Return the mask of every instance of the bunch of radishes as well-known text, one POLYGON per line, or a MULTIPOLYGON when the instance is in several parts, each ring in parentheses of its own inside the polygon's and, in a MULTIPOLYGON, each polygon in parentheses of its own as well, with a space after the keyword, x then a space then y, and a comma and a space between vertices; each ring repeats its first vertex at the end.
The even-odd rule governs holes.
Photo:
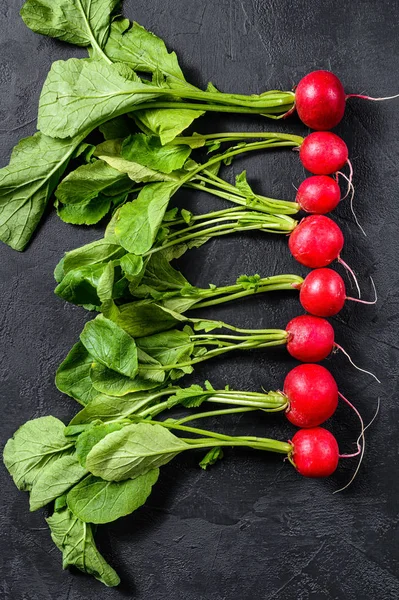
MULTIPOLYGON (((346 97, 342 84, 336 76, 327 71, 315 71, 302 79, 296 89, 295 95, 296 109, 302 121, 317 131, 307 136, 300 148, 299 155, 304 168, 312 173, 298 188, 296 200, 303 210, 312 214, 301 221, 290 236, 289 247, 292 254, 300 263, 313 269, 300 286, 300 302, 309 315, 294 318, 286 327, 292 338, 286 346, 292 356, 307 363, 316 362, 326 357, 334 347, 334 332, 332 327, 323 317, 335 316, 341 309, 348 298, 343 279, 337 272, 325 267, 337 259, 348 268, 340 256, 344 243, 344 236, 337 224, 325 215, 336 207, 342 197, 337 178, 345 164, 351 169, 348 181, 352 187, 352 170, 345 142, 337 135, 325 130, 334 127, 341 119, 344 113, 346 97)), ((293 369, 285 378, 284 391, 288 400, 287 418, 295 425, 302 428, 292 438, 293 451, 291 459, 298 472, 307 477, 321 477, 330 475, 335 471, 340 457, 358 456, 362 450, 359 444, 356 453, 349 455, 340 455, 336 438, 328 431, 320 427, 336 410, 339 395, 346 403, 350 404, 339 392, 334 378, 326 368, 315 364, 303 364, 293 369)), ((363 423, 357 410, 351 405, 359 417, 363 429, 363 423)))

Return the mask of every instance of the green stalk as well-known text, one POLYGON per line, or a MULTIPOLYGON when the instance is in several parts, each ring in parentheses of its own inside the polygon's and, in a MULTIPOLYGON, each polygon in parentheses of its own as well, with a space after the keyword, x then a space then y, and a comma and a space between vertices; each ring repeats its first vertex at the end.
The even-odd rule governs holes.
MULTIPOLYGON (((148 102, 136 105, 130 108, 128 112, 135 113, 133 112, 150 109, 168 109, 185 110, 190 109, 211 112, 246 114, 259 115, 273 119, 281 119, 292 109, 287 109, 283 113, 281 107, 269 107, 267 113, 263 112, 261 114, 258 108, 252 108, 235 106, 235 107, 219 104, 205 104, 189 102, 164 102, 160 101, 154 102, 148 102)), ((118 114, 123 114, 126 112, 124 111, 118 114)))
MULTIPOLYGON (((259 114, 266 116, 277 114, 283 116, 292 109, 294 105, 295 95, 293 92, 285 92, 279 91, 267 92, 261 95, 246 95, 209 92, 200 90, 193 90, 186 88, 179 88, 157 89, 157 96, 176 97, 180 99, 195 100, 199 101, 199 104, 183 103, 179 101, 177 108, 193 108, 203 110, 217 110, 222 107, 222 112, 250 112, 254 114, 259 114)), ((161 101, 144 103, 132 107, 130 111, 141 110, 148 108, 165 108, 165 104, 161 101)), ((139 92, 153 94, 154 90, 150 85, 148 90, 144 89, 139 92)), ((135 95, 135 93, 128 90, 120 93, 120 95, 135 95)), ((168 108, 174 108, 173 102, 166 102, 168 108)))
MULTIPOLYGON (((261 330, 259 330, 259 335, 254 335, 243 339, 243 343, 224 345, 223 347, 211 350, 205 355, 200 357, 195 358, 189 361, 167 365, 141 365, 141 370, 150 371, 155 369, 157 370, 161 369, 167 371, 174 369, 178 369, 200 363, 213 357, 236 350, 245 350, 253 348, 263 348, 287 344, 288 333, 283 330, 268 330, 268 333, 260 335, 261 330)), ((222 340, 224 336, 204 336, 204 340, 201 345, 205 345, 209 342, 222 340)), ((196 336, 192 336, 194 339, 196 336)))
POLYGON ((249 407, 242 407, 240 408, 235 408, 220 410, 207 411, 207 412, 191 414, 181 419, 175 420, 174 423, 180 425, 191 421, 200 419, 205 418, 225 415, 230 414, 235 414, 248 412, 252 412, 258 410, 257 408, 249 407))
POLYGON ((143 422, 160 425, 168 429, 182 431, 192 433, 201 436, 205 436, 206 440, 199 438, 193 443, 192 448, 198 448, 220 446, 244 446, 262 450, 285 454, 290 454, 292 451, 292 444, 267 438, 260 438, 256 437, 248 438, 237 436, 229 436, 201 429, 186 426, 168 422, 145 420, 139 420, 143 422), (216 441, 211 442, 212 438, 216 441))
POLYGON ((204 324, 202 323, 207 322, 211 325, 215 325, 214 329, 215 328, 223 328, 237 332, 247 334, 253 335, 265 334, 266 336, 271 335, 283 335, 285 338, 289 336, 285 330, 275 329, 247 329, 239 328, 235 326, 219 321, 215 321, 207 319, 190 318, 189 320, 195 325, 197 323, 204 324))
POLYGON ((181 180, 181 186, 192 179, 194 175, 218 163, 243 153, 260 150, 267 148, 268 149, 272 147, 298 147, 302 142, 298 143, 298 139, 304 140, 298 136, 289 136, 290 139, 283 141, 277 141, 272 143, 266 141, 249 143, 244 146, 233 147, 228 151, 219 156, 219 155, 213 157, 208 161, 200 165, 188 173, 188 175, 181 180))
MULTIPOLYGON (((206 221, 208 225, 210 221, 216 218, 227 216, 234 216, 238 218, 246 211, 250 214, 247 207, 240 206, 238 207, 233 207, 221 209, 201 214, 193 214, 191 217, 191 222, 206 221)), ((188 226, 187 222, 181 217, 176 217, 178 218, 163 222, 169 227, 181 225, 186 226, 186 231, 188 226)))
POLYGON ((291 141, 300 146, 305 138, 292 134, 287 134, 276 132, 252 132, 247 133, 243 132, 221 132, 223 133, 199 135, 194 134, 191 136, 179 136, 169 143, 174 145, 183 144, 188 144, 189 146, 192 140, 197 138, 206 140, 208 143, 215 141, 222 143, 230 141, 239 141, 247 139, 261 139, 267 142, 282 141, 291 141))
POLYGON ((234 186, 225 182, 222 184, 202 176, 197 176, 196 179, 202 183, 189 182, 184 186, 192 189, 196 189, 222 198, 248 208, 254 209, 261 212, 276 214, 296 214, 300 209, 300 205, 294 202, 278 200, 255 194, 253 198, 249 198, 243 194, 234 186))
MULTIPOLYGON (((241 221, 248 219, 248 215, 244 214, 234 222, 221 225, 220 224, 193 233, 191 229, 197 229, 199 226, 184 229, 180 232, 174 233, 167 237, 161 245, 152 248, 141 256, 145 257, 173 246, 196 239, 201 238, 218 237, 222 235, 227 235, 238 232, 258 230, 273 233, 287 234, 291 233, 296 226, 298 222, 291 219, 288 222, 289 217, 284 218, 283 216, 275 215, 269 215, 270 218, 262 220, 258 219, 252 224, 244 225, 240 225, 241 221), (188 229, 191 233, 185 233, 188 229), (173 240, 168 241, 172 236, 173 240)), ((256 213, 252 214, 256 217, 256 213)))
MULTIPOLYGON (((204 215, 198 215, 192 220, 197 224, 191 225, 186 225, 180 230, 174 231, 168 234, 168 240, 180 235, 195 231, 207 224, 205 226, 222 224, 231 221, 235 227, 239 226, 241 222, 256 223, 270 227, 281 226, 286 226, 290 232, 295 228, 297 221, 291 219, 291 218, 278 215, 260 214, 249 211, 238 212, 239 209, 228 209, 223 216, 211 219, 213 213, 208 213, 204 215)), ((174 222, 172 221, 166 224, 170 227, 174 227, 180 221, 174 222)))
POLYGON ((212 289, 201 290, 201 296, 210 299, 201 300, 190 308, 195 309, 208 307, 221 304, 244 297, 271 291, 284 290, 291 290, 302 284, 304 278, 294 275, 285 275, 281 276, 277 276, 261 279, 253 288, 245 289, 239 284, 212 289))
MULTIPOLYGON (((246 407, 267 412, 271 412, 282 411, 286 409, 288 405, 285 396, 279 392, 260 393, 254 392, 244 392, 232 390, 218 391, 211 390, 208 392, 204 391, 204 395, 209 392, 209 397, 203 401, 209 403, 233 406, 246 407)), ((139 413, 140 417, 145 417, 149 416, 153 417, 158 415, 171 407, 169 401, 165 401, 149 407, 139 413)), ((178 403, 172 406, 181 406, 178 403)))

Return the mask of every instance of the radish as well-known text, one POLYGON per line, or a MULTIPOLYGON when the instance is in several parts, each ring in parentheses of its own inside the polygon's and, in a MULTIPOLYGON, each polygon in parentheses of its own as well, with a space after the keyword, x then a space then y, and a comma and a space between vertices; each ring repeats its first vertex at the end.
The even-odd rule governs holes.
POLYGON ((344 238, 341 230, 331 219, 323 215, 312 215, 305 218, 301 221, 290 235, 289 240, 289 249, 296 260, 302 264, 310 268, 324 267, 330 264, 333 260, 338 259, 344 243, 344 238))
POLYGON ((338 465, 339 457, 339 453, 338 444, 334 436, 326 429, 319 427, 308 429, 301 429, 294 435, 291 441, 293 448, 290 458, 297 471, 303 476, 312 478, 323 477, 327 477, 334 473, 338 465))
POLYGON ((300 81, 295 90, 295 104, 298 115, 302 122, 309 127, 316 130, 327 130, 336 126, 341 120, 344 114, 346 101, 349 98, 353 97, 376 101, 392 99, 398 97, 398 95, 382 98, 374 98, 369 96, 357 94, 345 94, 344 88, 339 78, 330 71, 322 70, 317 70, 308 74, 300 81))
POLYGON ((326 175, 315 175, 304 180, 300 185, 297 192, 296 201, 304 212, 315 214, 325 214, 334 210, 340 201, 341 192, 338 184, 336 180, 326 175))
MULTIPOLYGON (((347 300, 369 305, 375 304, 377 300, 376 294, 374 301, 366 301, 351 297, 346 295, 345 283, 340 275, 331 269, 324 268, 314 270, 307 275, 302 284, 294 285, 300 289, 300 301, 303 308, 311 314, 321 317, 330 317, 336 315, 343 307, 347 300)), ((371 279, 373 286, 375 292, 374 282, 371 279)))
POLYGON ((328 71, 320 70, 307 74, 299 83, 295 90, 295 104, 298 115, 302 122, 309 127, 316 130, 327 130, 336 126, 341 120, 344 114, 346 95, 342 84, 338 78, 332 73, 328 71))
POLYGON ((299 153, 300 159, 305 169, 316 175, 327 175, 339 171, 348 161, 348 149, 344 141, 334 133, 323 131, 312 133, 306 137, 300 147, 299 153))
POLYGON ((295 358, 303 362, 318 362, 326 358, 332 351, 334 347, 334 332, 333 328, 329 322, 322 318, 310 315, 303 315, 293 318, 286 327, 286 330, 289 335, 287 343, 287 351, 295 358))
POLYGON ((381 383, 379 379, 371 372, 361 368, 356 365, 344 348, 334 341, 334 330, 330 323, 325 319, 317 316, 309 315, 304 315, 293 318, 288 324, 285 331, 289 334, 286 342, 288 351, 295 359, 308 363, 319 362, 325 358, 335 349, 340 350, 348 359, 351 364, 358 370, 370 375, 379 383, 381 383))
POLYGON ((326 368, 320 365, 314 364, 302 364, 291 370, 285 378, 283 391, 289 402, 289 406, 286 412, 286 416, 291 423, 299 427, 307 428, 311 427, 315 427, 321 424, 333 415, 338 405, 338 388, 334 378, 326 368))
POLYGON ((300 300, 301 304, 306 311, 314 315, 321 317, 329 317, 335 315, 343 308, 346 298, 346 291, 344 282, 341 276, 336 272, 331 269, 325 268, 319 268, 309 273, 300 287, 300 300))

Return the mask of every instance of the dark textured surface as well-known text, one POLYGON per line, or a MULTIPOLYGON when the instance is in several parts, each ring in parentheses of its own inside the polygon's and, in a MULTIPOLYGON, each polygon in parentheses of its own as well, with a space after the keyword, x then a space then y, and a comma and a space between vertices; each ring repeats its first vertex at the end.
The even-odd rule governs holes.
MULTIPOLYGON (((381 396, 381 413, 367 436, 368 446, 361 472, 350 490, 334 496, 332 491, 347 481, 356 463, 348 460, 329 481, 304 480, 278 458, 244 451, 227 451, 225 460, 206 473, 197 467, 197 456, 183 456, 167 466, 146 506, 130 517, 99 529, 97 537, 101 549, 124 581, 118 590, 105 588, 87 576, 61 571, 61 555, 53 546, 41 512, 29 514, 27 494, 18 492, 3 466, 1 472, 0 552, 2 564, 1 598, 7 600, 76 600, 130 598, 141 600, 253 600, 395 599, 399 597, 398 564, 398 382, 399 273, 398 250, 398 102, 375 104, 351 100, 338 131, 348 143, 354 166, 358 216, 369 234, 366 240, 355 226, 345 202, 334 215, 346 235, 344 258, 356 268, 364 291, 371 294, 368 276, 373 275, 380 295, 377 308, 350 304, 334 322, 337 338, 360 364, 377 372, 384 385, 354 371, 343 357, 335 356, 327 361, 343 392, 355 401, 367 421, 375 410, 377 395, 381 396)), ((339 75, 348 91, 384 95, 398 91, 398 5, 396 0, 265 1, 257 0, 128 0, 124 12, 161 36, 180 55, 182 66, 193 83, 204 85, 209 79, 222 90, 249 93, 277 87, 288 89, 305 73, 316 68, 330 68, 339 75)), ((65 304, 53 295, 52 270, 64 251, 101 236, 101 229, 73 228, 62 223, 51 212, 26 253, 22 254, 0 247, 0 315, 1 445, 26 419, 49 414, 68 420, 78 406, 57 391, 53 382, 56 367, 76 339, 88 315, 84 310, 65 304)), ((82 51, 34 34, 25 27, 17 12, 23 0, 0 0, 0 165, 6 164, 13 144, 34 131, 39 92, 52 60, 82 55, 82 51)), ((187 255, 180 265, 194 284, 225 284, 244 272, 264 275, 304 271, 290 259, 285 239, 253 235, 215 241, 187 255)), ((209 379, 215 384, 253 389, 281 387, 286 372, 294 364, 283 350, 232 356, 198 368, 195 380, 209 379)), ((263 192, 290 199, 304 175, 295 154, 287 152, 236 161, 234 171, 247 167, 251 181, 263 192)), ((267 326, 283 327, 300 309, 295 295, 256 298, 211 313, 244 327, 267 326)), ((226 429, 286 438, 294 431, 281 417, 249 418, 226 421, 226 429)), ((341 407, 329 426, 339 438, 341 451, 350 451, 359 426, 346 408, 341 407)), ((271 130, 277 126, 265 120, 212 117, 202 120, 201 128, 271 130)), ((185 194, 185 204, 199 209, 215 207, 218 200, 185 194)), ((307 132, 294 118, 283 124, 285 131, 307 132)))

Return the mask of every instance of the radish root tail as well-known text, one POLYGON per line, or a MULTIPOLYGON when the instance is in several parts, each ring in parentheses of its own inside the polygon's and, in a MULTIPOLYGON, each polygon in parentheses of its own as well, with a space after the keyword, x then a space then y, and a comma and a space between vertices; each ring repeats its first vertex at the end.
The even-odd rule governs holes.
POLYGON ((367 95, 357 94, 347 94, 345 98, 346 100, 350 98, 358 98, 367 100, 372 101, 383 101, 388 100, 395 99, 399 97, 399 94, 387 97, 371 97, 367 95))
POLYGON ((344 354, 352 365, 355 368, 359 371, 369 375, 373 377, 380 385, 382 383, 381 382, 377 377, 375 374, 356 365, 350 356, 344 349, 344 348, 335 342, 334 341, 334 346, 344 354))
POLYGON ((347 159, 347 163, 349 167, 350 173, 349 177, 344 174, 343 172, 339 171, 337 173, 337 181, 340 175, 347 183, 347 190, 341 201, 345 200, 350 194, 349 204, 350 202, 350 209, 356 224, 366 238, 367 235, 364 229, 360 223, 356 214, 354 207, 354 203, 355 189, 353 183, 353 168, 351 162, 347 159))
POLYGON ((361 293, 359 284, 356 276, 354 272, 348 264, 339 256, 338 257, 338 261, 346 270, 351 276, 355 284, 357 291, 359 299, 361 298, 361 293))
MULTIPOLYGON (((349 487, 352 484, 358 473, 364 456, 365 448, 365 437, 364 435, 366 431, 372 424, 376 418, 379 412, 380 406, 380 398, 378 398, 377 403, 377 407, 374 415, 368 424, 364 427, 363 419, 360 414, 354 406, 339 392, 339 395, 355 412, 358 416, 361 423, 361 432, 356 442, 359 450, 360 444, 360 440, 362 440, 360 456, 357 466, 354 473, 349 481, 346 485, 339 489, 334 491, 333 494, 335 494, 343 491, 349 487)), ((356 454, 350 455, 338 455, 342 458, 348 458, 352 456, 357 456, 359 452, 354 453, 356 454)))
POLYGON ((346 300, 347 300, 363 304, 370 305, 374 305, 376 304, 378 300, 376 288, 373 278, 370 275, 370 279, 373 287, 375 297, 373 301, 368 301, 356 298, 346 296, 346 300))
POLYGON ((361 426, 361 432, 358 438, 356 443, 357 447, 357 452, 350 454, 339 454, 339 458, 352 458, 357 456, 363 452, 365 440, 364 439, 364 433, 365 429, 363 420, 361 415, 355 406, 340 392, 338 392, 339 397, 354 411, 358 418, 361 426), (360 439, 362 440, 362 444, 360 444, 360 439))

